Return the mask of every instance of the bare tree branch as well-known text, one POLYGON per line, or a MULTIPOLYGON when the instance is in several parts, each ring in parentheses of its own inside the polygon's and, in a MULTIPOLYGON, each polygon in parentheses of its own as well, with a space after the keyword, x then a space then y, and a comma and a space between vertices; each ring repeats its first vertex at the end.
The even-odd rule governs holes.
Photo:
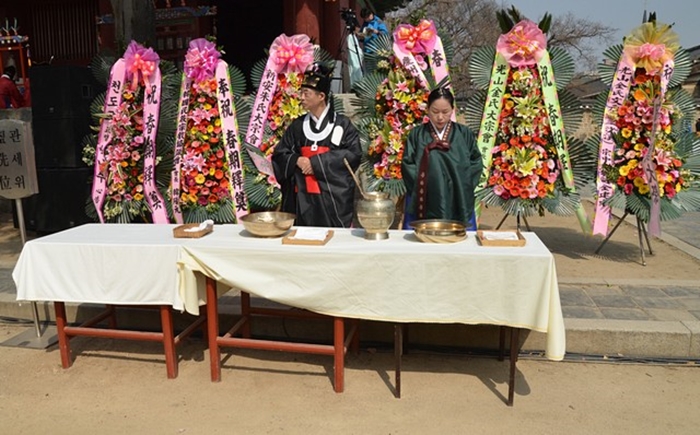
MULTIPOLYGON (((468 75, 468 62, 473 52, 481 46, 494 46, 501 32, 495 13, 503 7, 496 0, 415 0, 407 3, 405 7, 387 15, 389 22, 407 22, 420 15, 433 20, 441 33, 448 35, 451 40, 454 52, 452 63, 452 81, 458 95, 464 95, 470 92, 470 79, 468 75)), ((569 52, 576 62, 579 69, 584 70, 593 67, 597 62, 596 46, 611 43, 616 29, 591 20, 577 17, 570 13, 553 18, 548 43, 550 47, 558 46, 569 52)), ((534 22, 540 17, 530 17, 534 22)))

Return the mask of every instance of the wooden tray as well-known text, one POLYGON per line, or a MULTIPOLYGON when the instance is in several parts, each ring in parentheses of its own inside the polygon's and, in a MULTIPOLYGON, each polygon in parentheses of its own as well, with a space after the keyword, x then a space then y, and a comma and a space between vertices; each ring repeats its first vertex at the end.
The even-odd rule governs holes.
MULTIPOLYGON (((514 230, 519 240, 488 240, 483 237, 483 231, 479 230, 476 237, 479 244, 483 246, 504 247, 520 247, 525 246, 526 242, 525 238, 522 235, 519 230, 514 230)), ((511 230, 498 231, 494 230, 490 230, 487 232, 514 232, 511 230)))
POLYGON ((293 239, 292 237, 296 234, 296 230, 293 230, 286 236, 282 240, 282 244, 297 245, 301 245, 320 246, 324 245, 333 237, 334 233, 332 230, 329 230, 326 237, 323 241, 317 240, 313 240, 293 239))
POLYGON ((199 224, 195 223, 185 224, 173 228, 173 234, 175 238, 200 238, 212 232, 213 230, 213 226, 204 229, 199 231, 189 232, 183 231, 186 229, 199 227, 199 224))

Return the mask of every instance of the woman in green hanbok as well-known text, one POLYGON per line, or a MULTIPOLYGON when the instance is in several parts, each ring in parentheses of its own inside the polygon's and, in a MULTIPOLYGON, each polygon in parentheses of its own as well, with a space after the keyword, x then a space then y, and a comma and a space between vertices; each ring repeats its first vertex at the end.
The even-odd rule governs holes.
POLYGON ((474 191, 478 183, 482 168, 482 159, 473 134, 469 128, 451 120, 454 109, 454 96, 448 88, 437 88, 430 93, 428 100, 428 122, 413 129, 408 136, 402 162, 402 176, 407 190, 406 199, 405 227, 417 219, 444 219, 460 221, 473 230, 477 228, 474 213, 474 191))

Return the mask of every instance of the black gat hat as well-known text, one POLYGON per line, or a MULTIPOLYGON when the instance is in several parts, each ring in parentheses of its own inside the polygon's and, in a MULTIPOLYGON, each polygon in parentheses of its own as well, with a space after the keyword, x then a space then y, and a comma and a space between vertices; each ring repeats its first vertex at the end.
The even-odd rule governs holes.
POLYGON ((307 70, 304 75, 304 78, 301 86, 312 89, 324 93, 328 95, 330 91, 332 70, 325 64, 318 62, 314 62, 307 70))

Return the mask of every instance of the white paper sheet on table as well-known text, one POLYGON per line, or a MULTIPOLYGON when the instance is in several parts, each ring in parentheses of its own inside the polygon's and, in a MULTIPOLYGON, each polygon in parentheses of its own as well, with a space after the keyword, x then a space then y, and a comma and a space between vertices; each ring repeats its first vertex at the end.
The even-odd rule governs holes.
POLYGON ((519 240, 516 232, 500 231, 482 231, 480 236, 484 239, 489 240, 519 240))
POLYGON ((289 239, 302 240, 324 241, 328 234, 328 230, 323 228, 315 228, 301 227, 296 229, 296 233, 289 239))

